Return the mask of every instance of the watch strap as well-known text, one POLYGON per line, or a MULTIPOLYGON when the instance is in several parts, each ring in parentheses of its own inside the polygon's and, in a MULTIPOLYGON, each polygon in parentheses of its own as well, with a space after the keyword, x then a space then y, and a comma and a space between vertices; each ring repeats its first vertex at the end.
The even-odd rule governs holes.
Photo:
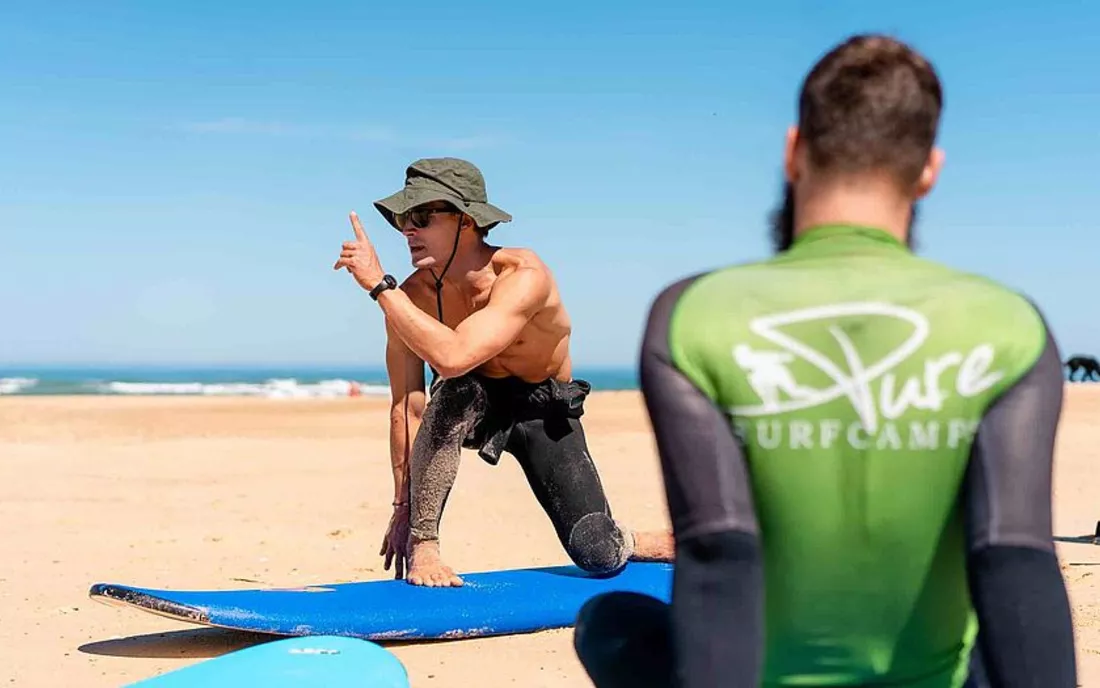
POLYGON ((391 275, 385 274, 382 279, 375 287, 371 289, 369 293, 372 299, 377 300, 379 296, 383 291, 396 288, 397 284, 396 279, 391 275))

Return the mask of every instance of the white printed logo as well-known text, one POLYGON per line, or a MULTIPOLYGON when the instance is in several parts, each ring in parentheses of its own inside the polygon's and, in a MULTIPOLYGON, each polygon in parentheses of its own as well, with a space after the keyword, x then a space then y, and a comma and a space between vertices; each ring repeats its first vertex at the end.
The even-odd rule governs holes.
POLYGON ((939 411, 948 393, 940 388, 940 376, 953 366, 958 366, 953 391, 965 397, 973 397, 990 388, 1005 375, 1000 371, 989 372, 994 352, 990 344, 977 345, 967 355, 954 351, 924 361, 923 375, 911 377, 899 386, 894 369, 912 356, 927 340, 930 330, 927 318, 918 311, 886 303, 859 302, 821 306, 761 317, 750 322, 750 330, 780 347, 782 351, 755 349, 741 342, 732 348, 733 359, 747 374, 747 381, 762 402, 758 405, 731 407, 733 416, 747 417, 780 414, 819 406, 840 397, 847 397, 859 417, 862 431, 873 436, 880 428, 880 419, 897 420, 910 408, 939 411), (875 361, 864 361, 851 337, 837 324, 839 319, 848 316, 870 316, 904 322, 912 326, 912 332, 898 346, 875 361), (843 354, 843 364, 839 364, 820 351, 779 329, 789 325, 819 322, 832 337, 843 354), (788 367, 797 358, 806 361, 824 374, 832 383, 824 388, 815 388, 799 382, 788 367), (879 381, 877 398, 871 386, 879 381))

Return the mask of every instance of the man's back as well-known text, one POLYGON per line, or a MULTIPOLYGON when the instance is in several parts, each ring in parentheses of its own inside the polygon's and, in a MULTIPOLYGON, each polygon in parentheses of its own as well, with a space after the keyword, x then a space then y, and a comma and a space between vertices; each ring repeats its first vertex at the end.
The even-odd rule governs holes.
POLYGON ((687 688, 866 685, 953 688, 983 685, 985 677, 1005 688, 1072 688, 1076 683, 1072 619, 1051 533, 1051 473, 1064 381, 1058 348, 1036 307, 997 284, 916 258, 908 251, 917 205, 934 189, 946 158, 936 142, 944 100, 937 71, 922 53, 887 35, 861 34, 842 41, 814 63, 798 89, 797 121, 787 128, 783 149, 783 200, 771 220, 773 260, 720 270, 679 282, 663 290, 649 311, 639 358, 640 385, 656 442, 677 547, 671 603, 613 593, 591 600, 577 618, 577 653, 599 688, 678 685, 687 688))
MULTIPOLYGON (((976 625, 967 586, 967 509, 963 497, 975 435, 989 406, 1030 371, 1048 344, 1043 319, 1027 300, 991 282, 917 258, 892 236, 872 229, 830 225, 809 232, 789 251, 769 261, 719 270, 678 284, 662 295, 667 336, 669 361, 728 417, 743 448, 762 550, 766 600, 765 682, 782 685, 848 685, 879 680, 911 686, 961 685, 976 625)), ((1045 486, 1041 484, 1020 487, 1020 499, 1045 486)))

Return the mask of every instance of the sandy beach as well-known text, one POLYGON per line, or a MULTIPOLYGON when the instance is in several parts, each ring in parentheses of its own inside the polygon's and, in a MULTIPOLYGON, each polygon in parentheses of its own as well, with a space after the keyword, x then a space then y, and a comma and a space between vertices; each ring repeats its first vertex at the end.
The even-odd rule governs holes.
MULTIPOLYGON (((0 397, 0 605, 3 686, 117 686, 271 638, 193 626, 93 602, 85 594, 92 583, 106 581, 153 587, 229 589, 256 586, 286 586, 388 578, 377 551, 390 513, 391 483, 386 439, 388 399, 376 398, 301 401, 227 398, 61 397, 0 397)), ((492 468, 467 452, 442 525, 444 555, 460 571, 569 563, 513 459, 492 468)), ((590 686, 571 648, 572 629, 509 637, 387 645, 407 666, 413 686, 590 686)), ((644 528, 664 527, 667 521, 655 452, 639 394, 609 391, 591 396, 586 419, 590 444, 618 518, 644 528)), ((1100 515, 1096 494, 1100 491, 1100 385, 1068 385, 1055 476, 1055 527, 1058 538, 1091 534, 1100 515)), ((1081 686, 1100 686, 1100 546, 1059 541, 1059 551, 1074 610, 1081 686)))

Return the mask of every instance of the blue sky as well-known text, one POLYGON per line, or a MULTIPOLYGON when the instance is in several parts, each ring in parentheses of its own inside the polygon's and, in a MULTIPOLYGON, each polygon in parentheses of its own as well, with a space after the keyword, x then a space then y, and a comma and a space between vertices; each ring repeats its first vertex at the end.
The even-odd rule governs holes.
POLYGON ((1100 352, 1100 321, 1091 302, 1075 301, 1078 291, 1095 296, 1100 241, 1094 207, 1100 146, 1095 117, 1100 108, 1100 6, 1091 3, 923 2, 630 3, 402 2, 229 3, 191 2, 5 2, 0 8, 0 298, 0 363, 268 363, 375 364, 382 360, 384 338, 379 310, 346 274, 330 270, 341 242, 352 236, 346 213, 359 210, 388 270, 403 278, 409 270, 403 242, 375 215, 370 202, 400 188, 404 167, 419 156, 458 155, 475 161, 487 177, 491 199, 516 217, 494 234, 496 242, 533 247, 553 267, 575 322, 574 354, 578 365, 632 364, 646 308, 658 288, 690 272, 767 256, 765 220, 778 198, 783 134, 792 117, 799 80, 820 54, 852 32, 885 31, 911 42, 933 60, 946 87, 946 109, 940 138, 948 160, 939 186, 922 207, 922 253, 1024 290, 1042 305, 1066 352, 1100 352))

